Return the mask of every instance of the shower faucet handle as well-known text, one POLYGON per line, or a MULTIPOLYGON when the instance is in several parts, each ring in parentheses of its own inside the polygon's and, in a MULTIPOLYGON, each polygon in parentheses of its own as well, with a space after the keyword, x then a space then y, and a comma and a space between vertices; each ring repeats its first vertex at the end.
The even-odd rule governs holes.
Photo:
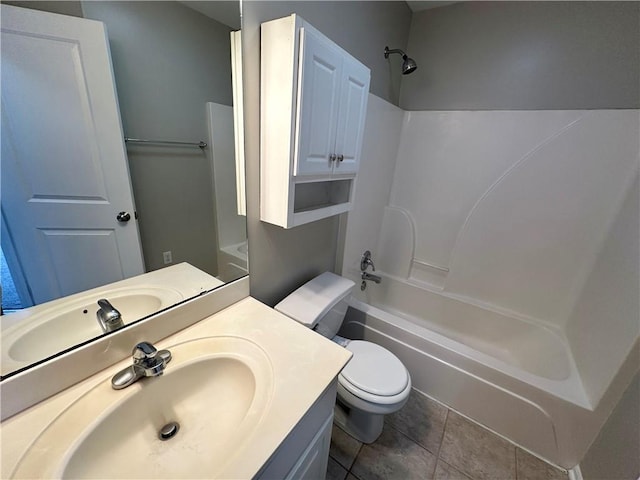
POLYGON ((375 267, 373 262, 371 258, 371 252, 367 249, 363 254, 361 258, 360 268, 363 273, 368 267, 369 266, 371 266, 373 271, 375 271, 375 267))

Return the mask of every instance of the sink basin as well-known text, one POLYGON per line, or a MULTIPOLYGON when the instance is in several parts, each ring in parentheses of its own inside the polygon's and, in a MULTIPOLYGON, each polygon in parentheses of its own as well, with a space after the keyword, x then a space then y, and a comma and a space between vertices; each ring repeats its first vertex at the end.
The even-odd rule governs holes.
POLYGON ((33 443, 18 464, 12 478, 209 478, 224 477, 224 467, 246 449, 252 433, 259 425, 269 405, 273 387, 273 377, 271 364, 265 352, 253 342, 237 337, 226 336, 203 338, 168 347, 173 356, 162 377, 143 379, 120 391, 113 390, 110 385, 110 376, 82 396, 53 420, 33 443), (178 432, 168 440, 159 440, 159 430, 171 421, 180 424, 178 432))
POLYGON ((174 289, 148 286, 144 287, 113 289, 101 292, 99 297, 94 294, 66 301, 61 299, 55 306, 42 311, 31 314, 25 310, 25 318, 2 333, 2 349, 7 353, 10 360, 27 363, 34 362, 100 335, 103 333, 96 319, 97 303, 98 298, 107 298, 121 313, 126 324, 145 317, 182 300, 182 295, 174 289))

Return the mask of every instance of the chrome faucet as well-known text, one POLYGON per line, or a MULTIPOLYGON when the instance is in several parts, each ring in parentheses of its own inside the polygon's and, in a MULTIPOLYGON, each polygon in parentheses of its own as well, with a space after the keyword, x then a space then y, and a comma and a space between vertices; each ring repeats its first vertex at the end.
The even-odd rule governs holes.
POLYGON ((362 280, 365 281, 369 280, 375 282, 376 284, 380 284, 381 282, 381 277, 367 272, 362 272, 361 275, 362 280))
POLYGON ((151 377, 160 376, 163 374, 166 364, 170 362, 171 358, 171 354, 169 350, 157 350, 150 342, 140 342, 134 348, 132 352, 133 365, 130 366, 117 373, 112 379, 112 388, 117 390, 125 388, 144 377, 151 377))
POLYGON ((372 271, 375 271, 375 267, 371 257, 372 255, 370 251, 366 250, 363 254, 361 258, 360 268, 362 273, 361 274, 361 278, 362 280, 360 288, 363 292, 366 289, 367 285, 366 281, 370 280, 377 284, 381 284, 381 277, 367 272, 367 268, 370 266, 372 267, 372 271))
POLYGON ((124 327, 124 322, 121 313, 111 305, 111 303, 106 299, 101 299, 97 302, 100 308, 96 313, 97 319, 104 333, 110 332, 118 329, 124 327))
POLYGON ((360 268, 363 272, 370 266, 372 267, 372 271, 375 271, 375 267, 371 257, 371 252, 367 249, 363 254, 361 258, 360 268))

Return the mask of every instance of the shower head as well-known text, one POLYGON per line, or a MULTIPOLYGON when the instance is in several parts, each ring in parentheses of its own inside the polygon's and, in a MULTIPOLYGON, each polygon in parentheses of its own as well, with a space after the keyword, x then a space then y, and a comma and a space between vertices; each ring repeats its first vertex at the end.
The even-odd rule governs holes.
POLYGON ((404 60, 402 66, 402 74, 406 75, 411 73, 417 69, 417 65, 415 61, 411 58, 405 56, 403 59, 404 60))
POLYGON ((385 58, 389 59, 388 58, 390 54, 395 53, 402 55, 403 60, 402 67, 402 74, 406 75, 411 73, 417 69, 416 61, 406 55, 402 50, 398 49, 394 49, 390 50, 387 45, 385 47, 384 54, 385 58))

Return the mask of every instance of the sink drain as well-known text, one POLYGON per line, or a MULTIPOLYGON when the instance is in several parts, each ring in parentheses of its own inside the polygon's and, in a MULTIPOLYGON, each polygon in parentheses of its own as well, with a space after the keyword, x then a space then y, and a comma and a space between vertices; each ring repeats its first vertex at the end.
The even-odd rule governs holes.
POLYGON ((158 436, 160 440, 164 441, 168 440, 172 438, 176 435, 179 430, 180 426, 177 422, 169 422, 160 429, 158 436))

